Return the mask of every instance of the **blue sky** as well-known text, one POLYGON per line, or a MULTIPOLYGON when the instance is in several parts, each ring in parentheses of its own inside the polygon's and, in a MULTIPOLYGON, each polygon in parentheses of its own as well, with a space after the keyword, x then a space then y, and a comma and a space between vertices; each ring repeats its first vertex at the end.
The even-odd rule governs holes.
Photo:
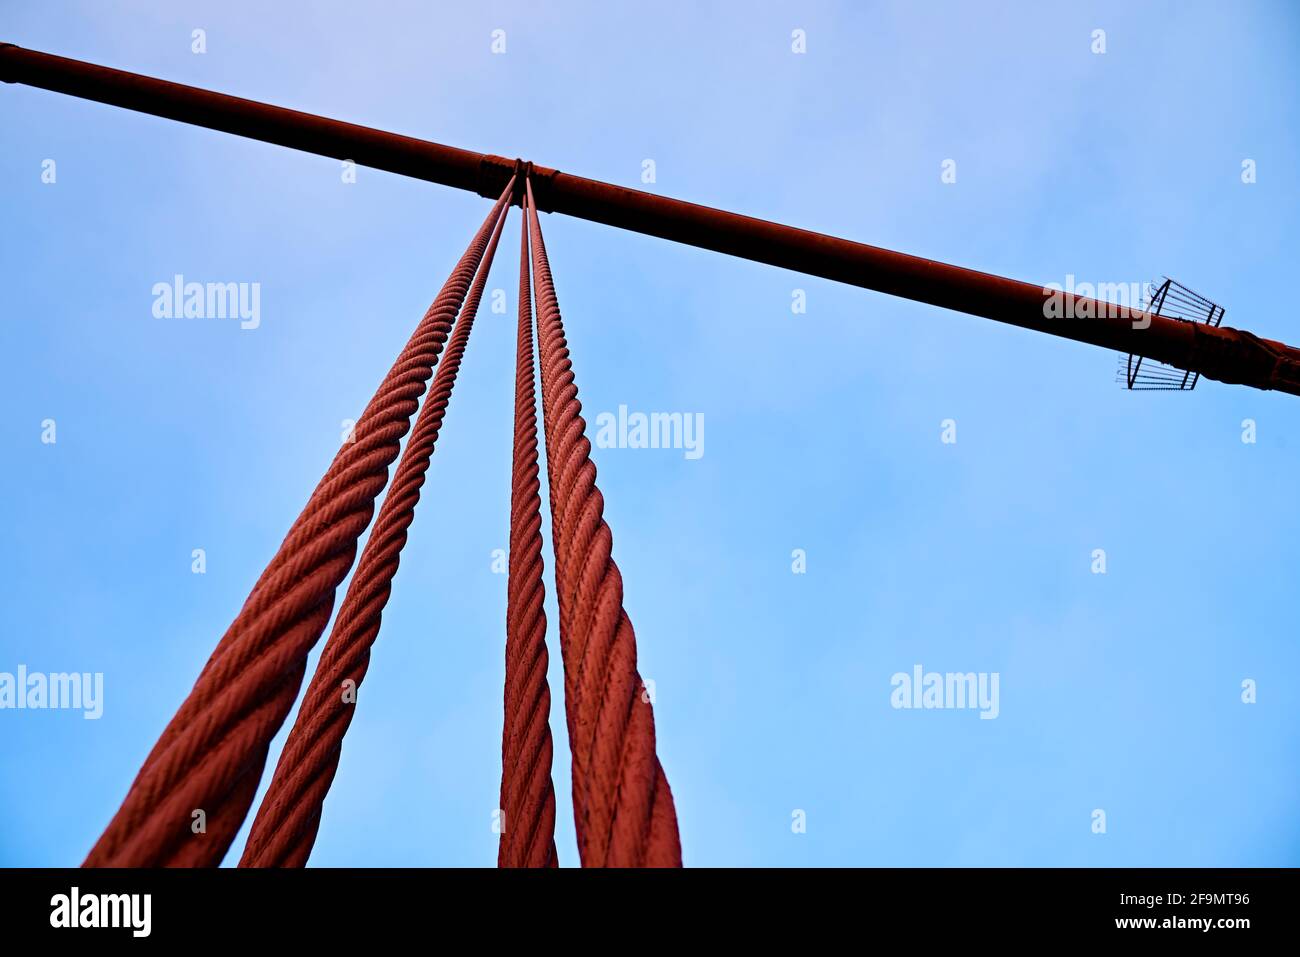
MULTIPOLYGON (((1293 607, 1300 556, 1296 399, 1207 381, 1191 394, 1126 394, 1105 351, 576 220, 546 216, 544 226, 585 410, 696 411, 706 418, 705 455, 690 461, 678 450, 595 450, 643 674, 655 681, 659 754, 674 791, 687 865, 1292 865, 1300 863, 1300 652, 1293 607), (1000 674, 1000 714, 892 709, 890 676, 914 667, 1000 674), (792 290, 806 290, 807 314, 791 314, 792 290), (956 420, 957 443, 940 442, 943 419, 956 420), (792 550, 806 550, 807 573, 791 573, 792 550), (1257 681, 1257 703, 1241 702, 1242 680, 1257 681)), ((640 187, 643 159, 655 160, 658 192, 1035 282, 1141 282, 1167 273, 1226 306, 1225 324, 1300 343, 1290 288, 1300 241, 1300 17, 1292 3, 921 3, 523 4, 5 3, 0 40, 640 187), (191 53, 192 29, 207 30, 207 53, 191 53), (794 28, 807 31, 807 54, 790 52, 794 28), (492 30, 506 30, 507 53, 490 53, 492 30)), ((345 185, 336 162, 15 85, 0 87, 0 449, 0 670, 104 672, 104 717, 89 722, 73 711, 0 711, 0 865, 73 865, 83 858, 338 447, 341 420, 358 415, 488 208, 475 196, 366 169, 345 185), (261 327, 153 318, 151 286, 180 273, 193 280, 261 283, 261 327), (206 549, 207 574, 191 574, 191 549, 206 549), (44 419, 57 421, 57 443, 41 443, 44 419), (41 183, 42 160, 53 158, 58 181, 41 183)), ((475 328, 315 847, 316 865, 494 865, 506 584, 490 559, 507 541, 516 265, 512 238, 488 285, 508 291, 507 315, 484 314, 475 328)), ((554 607, 550 611, 560 857, 576 864, 554 607)))

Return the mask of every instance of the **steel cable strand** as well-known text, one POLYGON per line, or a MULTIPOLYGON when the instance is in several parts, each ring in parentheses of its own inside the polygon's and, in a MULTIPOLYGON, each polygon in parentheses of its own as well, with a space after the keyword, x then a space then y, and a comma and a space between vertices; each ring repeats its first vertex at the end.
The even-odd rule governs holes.
POLYGON ((653 708, 636 668, 635 632, 622 606, 622 579, 612 557, 612 535, 603 518, 603 499, 595 484, 596 470, 593 463, 539 220, 528 187, 547 466, 552 502, 552 529, 565 682, 566 717, 570 735, 575 823, 582 866, 681 866, 680 842, 671 791, 655 751, 653 708))
POLYGON ((194 686, 144 762, 119 809, 84 862, 84 866, 210 866, 219 863, 244 820, 265 763, 268 744, 281 725, 300 689, 307 655, 329 619, 335 591, 355 559, 357 541, 373 514, 375 498, 386 483, 388 466, 393 462, 488 240, 489 231, 509 197, 508 192, 499 199, 356 424, 352 439, 342 447, 200 674, 194 686))
POLYGON ((536 396, 529 260, 528 223, 526 213, 521 224, 521 237, 508 582, 504 704, 500 806, 503 815, 498 867, 554 867, 559 865, 554 842, 555 798, 552 780, 553 744, 549 726, 550 694, 547 676, 549 658, 546 646, 536 396))
MULTIPOLYGON (((264 575, 256 590, 274 595, 273 602, 247 605, 240 615, 248 624, 240 633, 234 624, 227 634, 240 634, 243 644, 220 646, 197 682, 191 708, 177 715, 171 735, 157 746, 136 780, 149 790, 137 793, 148 814, 131 838, 139 847, 128 860, 135 865, 200 865, 217 863, 241 825, 253 795, 233 787, 247 772, 253 772, 252 792, 265 764, 267 745, 284 720, 301 685, 306 655, 327 623, 333 600, 333 590, 351 567, 357 539, 369 522, 374 498, 381 489, 404 428, 380 428, 359 441, 359 460, 319 487, 316 495, 332 502, 311 524, 303 523, 291 531, 280 551, 293 554, 271 575, 264 575), (206 838, 175 845, 178 822, 187 824, 193 808, 206 812, 206 838), (149 849, 172 843, 175 854, 149 849), (233 785, 226 795, 224 781, 233 785)), ((415 404, 402 402, 389 408, 409 418, 415 404)), ((410 382, 409 371, 397 381, 410 382)))
POLYGON ((461 364, 508 211, 502 207, 488 246, 384 499, 267 790, 253 822, 240 867, 304 866, 316 838, 325 797, 338 769, 343 740, 354 716, 358 690, 368 669, 370 650, 378 635, 391 587, 461 364))

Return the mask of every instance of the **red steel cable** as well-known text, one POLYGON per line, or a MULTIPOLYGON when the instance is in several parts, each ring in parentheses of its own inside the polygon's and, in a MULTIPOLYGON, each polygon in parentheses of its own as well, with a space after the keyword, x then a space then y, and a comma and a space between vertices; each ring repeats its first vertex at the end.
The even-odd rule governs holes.
POLYGON ((84 862, 84 866, 214 866, 220 862, 245 818, 264 767, 269 743, 281 726, 301 686, 307 656, 329 619, 336 589, 353 563, 358 539, 373 515, 375 498, 387 482, 388 473, 487 244, 489 232, 511 195, 505 190, 358 421, 352 437, 336 457, 199 676, 194 687, 150 753, 118 811, 84 862))
POLYGON ((681 866, 681 853, 675 809, 669 785, 656 754, 653 709, 636 667, 635 634, 624 608, 621 576, 612 556, 612 535, 603 517, 603 498, 598 488, 563 327, 529 178, 526 182, 532 238, 547 466, 550 490, 566 712, 572 756, 573 804, 582 866, 681 866))
POLYGON ((325 797, 337 772, 343 740, 354 714, 359 686, 363 681, 395 575, 464 354, 509 207, 501 207, 492 236, 371 531, 267 791, 257 813, 239 866, 244 867, 304 867, 315 842, 325 797))
POLYGON ((553 748, 549 724, 550 702, 544 597, 534 353, 529 265, 528 221, 526 215, 521 224, 521 241, 507 613, 507 628, 500 806, 503 815, 498 867, 556 867, 558 862, 554 840, 555 798, 551 775, 553 748))

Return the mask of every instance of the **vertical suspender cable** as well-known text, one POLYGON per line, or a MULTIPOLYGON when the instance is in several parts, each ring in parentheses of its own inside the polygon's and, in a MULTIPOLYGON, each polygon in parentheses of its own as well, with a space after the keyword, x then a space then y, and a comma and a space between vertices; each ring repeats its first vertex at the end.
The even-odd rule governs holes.
POLYGON ((84 866, 213 866, 220 862, 243 821, 257 789, 270 742, 282 724, 300 689, 307 656, 329 619, 336 590, 354 561, 358 538, 369 523, 393 462, 486 246, 489 233, 512 194, 508 187, 491 211, 357 423, 352 440, 341 449, 201 673, 195 685, 146 760, 116 815, 87 857, 84 866))
POLYGON ((565 685, 565 705, 572 754, 573 804, 582 866, 681 866, 681 852, 674 804, 668 782, 656 754, 653 709, 636 666, 635 634, 624 608, 621 575, 612 558, 612 535, 603 517, 603 499, 598 488, 565 336, 529 178, 526 182, 536 296, 544 429, 552 511, 552 532, 565 685))
POLYGON ((553 748, 549 725, 550 699, 544 597, 534 351, 529 266, 528 222, 526 214, 521 225, 521 240, 508 581, 502 771, 500 806, 503 816, 498 858, 499 867, 553 867, 558 865, 554 840, 555 798, 551 775, 553 748))
POLYGON ((472 328, 509 208, 500 205, 490 241, 366 543, 266 793, 253 822, 240 867, 300 867, 306 864, 318 831, 323 804, 338 767, 343 739, 353 718, 358 689, 364 679, 402 551, 472 328))

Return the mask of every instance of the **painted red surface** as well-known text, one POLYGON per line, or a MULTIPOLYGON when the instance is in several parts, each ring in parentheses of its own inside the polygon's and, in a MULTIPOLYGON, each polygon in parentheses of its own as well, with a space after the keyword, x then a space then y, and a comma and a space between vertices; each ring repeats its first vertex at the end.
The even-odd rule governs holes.
POLYGON ((489 232, 509 202, 509 189, 499 199, 357 423, 352 440, 343 446, 217 647, 189 695, 149 755, 120 808, 84 862, 86 866, 213 866, 220 862, 244 820, 263 771, 270 742, 282 724, 299 691, 308 655, 330 618, 336 590, 353 564, 359 537, 373 517, 375 499, 388 481, 388 468, 394 460, 487 245, 489 232), (195 810, 206 815, 206 832, 197 834, 192 827, 195 810))
POLYGON ((532 234, 544 430, 551 501, 552 527, 561 648, 565 678, 565 705, 572 757, 573 804, 582 866, 681 866, 681 850, 672 792, 656 754, 653 709, 637 670, 635 634, 622 605, 622 578, 612 556, 612 533, 603 518, 603 498, 595 483, 596 477, 553 282, 529 181, 529 221, 532 234))
MULTIPOLYGON (((355 693, 364 678, 394 577, 471 331, 509 207, 500 200, 494 208, 496 219, 490 241, 387 492, 274 773, 267 792, 254 819, 240 867, 304 866, 314 843, 325 797, 337 771, 343 739, 358 705, 355 693)), ((514 190, 512 181, 502 199, 514 190)))
POLYGON ((552 779, 553 747, 549 725, 550 693, 547 677, 549 658, 546 642, 540 502, 532 303, 531 298, 528 223, 526 216, 522 219, 517 341, 505 667, 504 711, 500 805, 503 817, 497 864, 502 867, 557 867, 555 841, 555 797, 552 779))

